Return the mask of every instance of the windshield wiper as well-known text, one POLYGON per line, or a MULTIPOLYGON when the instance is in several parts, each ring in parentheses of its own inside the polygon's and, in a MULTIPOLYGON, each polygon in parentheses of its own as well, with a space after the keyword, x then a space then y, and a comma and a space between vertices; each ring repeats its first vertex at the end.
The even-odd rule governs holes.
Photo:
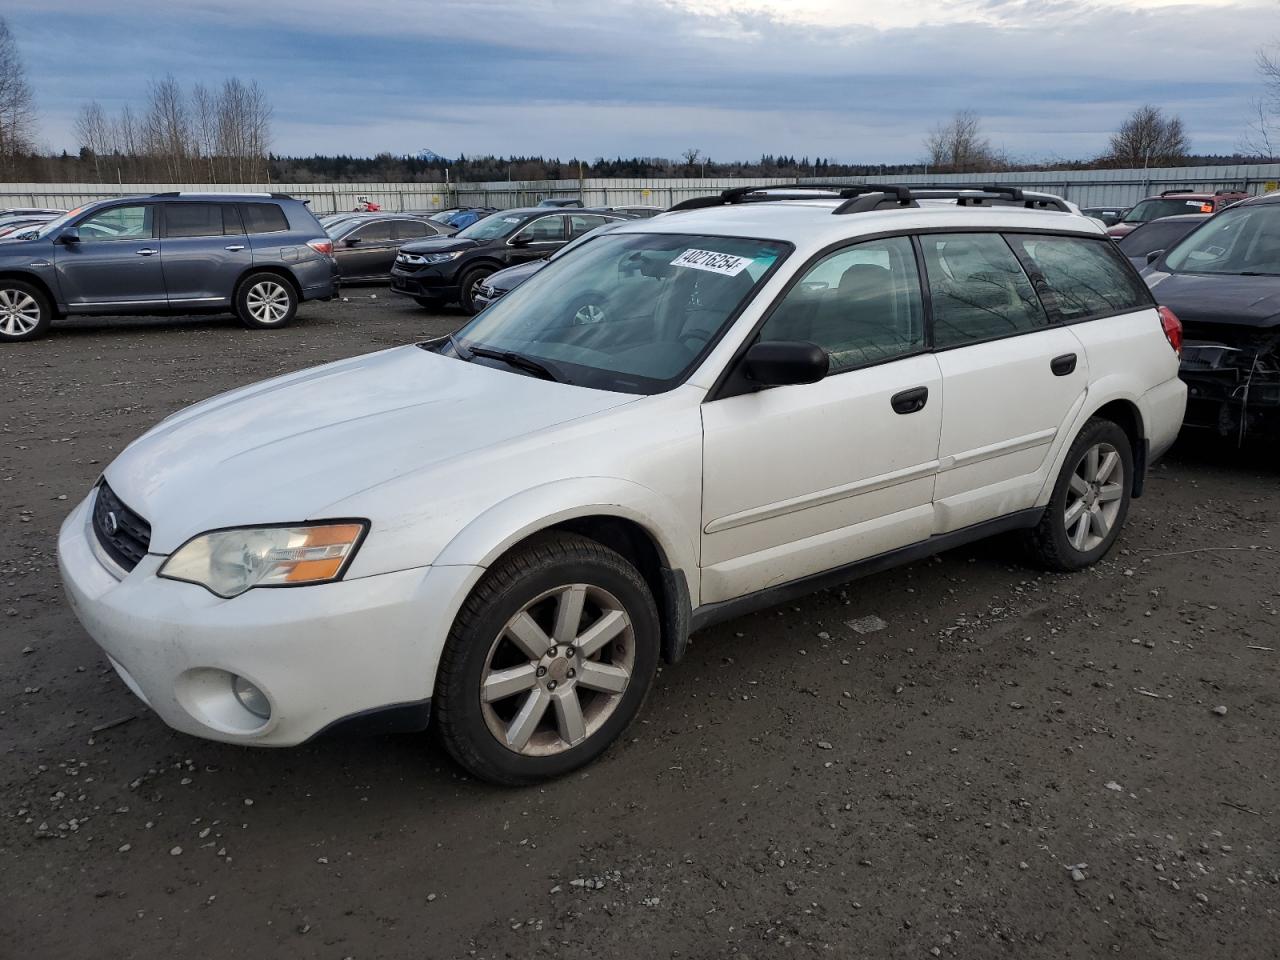
POLYGON ((511 351, 498 350, 474 345, 468 348, 470 355, 499 360, 514 368, 526 371, 546 380, 563 383, 565 379, 540 362, 524 355, 511 351))

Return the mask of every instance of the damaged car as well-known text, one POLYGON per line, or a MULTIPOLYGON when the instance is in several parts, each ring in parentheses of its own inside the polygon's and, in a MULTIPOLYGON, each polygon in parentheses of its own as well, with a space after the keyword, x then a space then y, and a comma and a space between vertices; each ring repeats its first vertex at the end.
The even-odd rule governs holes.
POLYGON ((1214 216, 1153 262, 1143 275, 1161 303, 1172 309, 1182 321, 1185 337, 1179 374, 1189 387, 1185 426, 1209 430, 1241 444, 1250 439, 1280 438, 1280 191, 1240 203, 1214 216))

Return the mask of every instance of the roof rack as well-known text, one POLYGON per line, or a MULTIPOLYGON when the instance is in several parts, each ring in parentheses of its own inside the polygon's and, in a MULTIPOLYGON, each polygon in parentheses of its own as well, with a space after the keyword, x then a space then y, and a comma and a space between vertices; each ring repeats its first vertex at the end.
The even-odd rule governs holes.
POLYGON ((961 206, 1017 205, 1025 208, 1074 212, 1064 200, 1056 195, 1025 191, 1019 187, 1003 185, 946 184, 942 185, 862 184, 799 184, 732 188, 714 196, 691 198, 670 207, 672 211, 688 210, 735 204, 803 199, 839 199, 844 201, 831 212, 836 215, 866 212, 885 208, 918 207, 918 200, 954 200, 961 206))
POLYGON ((1182 195, 1198 192, 1191 188, 1177 188, 1179 189, 1174 189, 1162 191, 1158 196, 1162 197, 1182 195))
POLYGON ((267 197, 273 199, 294 199, 290 194, 273 192, 269 193, 264 192, 204 191, 169 191, 152 194, 151 198, 190 197, 267 197))

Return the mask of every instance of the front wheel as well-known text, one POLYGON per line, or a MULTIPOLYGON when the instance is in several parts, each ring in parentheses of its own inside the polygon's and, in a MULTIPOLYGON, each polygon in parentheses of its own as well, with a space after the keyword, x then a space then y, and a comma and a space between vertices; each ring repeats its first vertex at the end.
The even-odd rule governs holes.
POLYGON ((494 565, 468 598, 452 627, 441 662, 433 707, 445 746, 461 766, 480 778, 504 785, 529 784, 563 775, 597 758, 637 714, 657 668, 660 625, 652 595, 638 571, 617 553, 592 540, 568 534, 547 534, 532 540, 494 565))
POLYGON ((2 280, 0 284, 0 341, 20 341, 38 338, 46 333, 52 321, 53 310, 48 300, 38 287, 20 280, 2 280))
POLYGON ((246 327, 253 329, 273 329, 287 326, 295 316, 298 305, 298 297, 291 283, 275 273, 261 273, 248 276, 241 284, 237 291, 235 303, 237 316, 246 327))
POLYGON ((1079 570, 1101 559, 1116 541, 1127 516, 1133 483, 1134 461, 1131 442, 1127 434, 1113 421, 1094 419, 1087 422, 1069 450, 1045 513, 1037 527, 1028 532, 1027 541, 1033 558, 1047 568, 1060 571, 1079 570))
POLYGON ((468 271, 461 277, 459 285, 459 304, 469 314, 474 314, 478 311, 475 300, 478 293, 478 289, 485 279, 494 272, 484 268, 475 268, 468 271))

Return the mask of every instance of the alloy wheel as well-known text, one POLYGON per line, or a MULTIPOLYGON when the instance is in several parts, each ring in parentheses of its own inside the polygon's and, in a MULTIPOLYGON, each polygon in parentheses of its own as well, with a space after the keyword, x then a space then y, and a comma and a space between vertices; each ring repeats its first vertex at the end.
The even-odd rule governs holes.
POLYGON ((279 323, 287 316, 291 305, 291 295, 282 284, 272 281, 261 281, 249 289, 246 299, 247 309, 251 316, 260 323, 269 324, 279 323))
POLYGON ((1102 442, 1088 448, 1077 463, 1069 482, 1064 515, 1064 522, 1068 540, 1075 550, 1086 553, 1095 549, 1106 540, 1115 525, 1123 500, 1125 472, 1120 453, 1109 443, 1102 442))
POLYGON ((491 734, 508 749, 523 756, 551 756, 581 744, 601 727, 615 711, 630 683, 635 664, 636 643, 631 620, 622 604, 608 591, 593 585, 578 583, 561 586, 535 597, 510 618, 490 648, 481 678, 479 691, 484 719, 491 734))
POLYGON ((9 336, 21 336, 29 333, 37 327, 41 318, 40 306, 34 297, 22 290, 10 289, 0 289, 0 333, 9 336))

